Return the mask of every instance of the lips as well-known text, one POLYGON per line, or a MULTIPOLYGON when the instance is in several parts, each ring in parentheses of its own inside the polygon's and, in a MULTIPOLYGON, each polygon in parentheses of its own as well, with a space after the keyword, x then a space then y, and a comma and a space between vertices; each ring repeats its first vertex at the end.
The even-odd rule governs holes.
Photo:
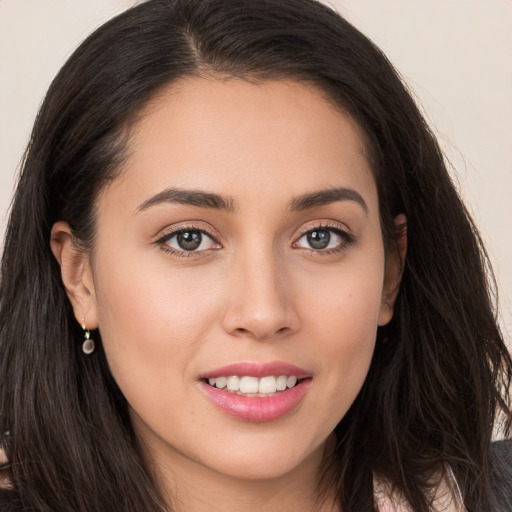
POLYGON ((311 373, 304 369, 284 362, 277 361, 269 363, 260 364, 245 362, 228 365, 205 373, 200 376, 201 379, 215 378, 225 376, 251 376, 259 378, 274 375, 285 375, 289 376, 293 375, 300 379, 311 377, 311 373))
POLYGON ((200 388, 209 400, 222 412, 239 420, 257 423, 275 421, 290 413, 298 407, 311 385, 312 375, 304 369, 282 362, 274 362, 265 364, 243 363, 235 364, 216 369, 200 376, 200 388))

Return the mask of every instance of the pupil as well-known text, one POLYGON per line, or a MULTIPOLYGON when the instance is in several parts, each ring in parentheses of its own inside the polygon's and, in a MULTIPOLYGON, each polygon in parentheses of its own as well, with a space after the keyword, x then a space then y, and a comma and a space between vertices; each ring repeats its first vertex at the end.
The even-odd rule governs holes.
POLYGON ((315 249, 325 249, 329 245, 330 239, 330 235, 329 231, 313 231, 307 234, 307 239, 310 246, 315 249))
POLYGON ((187 251, 191 251, 197 249, 200 245, 202 240, 202 236, 200 232, 196 231, 188 231, 182 232, 177 234, 177 242, 180 248, 187 251))

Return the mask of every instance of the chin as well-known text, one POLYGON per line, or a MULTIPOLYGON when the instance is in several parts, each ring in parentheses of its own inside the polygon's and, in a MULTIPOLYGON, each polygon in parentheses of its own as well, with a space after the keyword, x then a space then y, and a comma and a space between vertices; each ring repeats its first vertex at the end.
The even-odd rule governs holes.
POLYGON ((222 448, 222 456, 213 456, 211 461, 203 460, 203 463, 218 473, 239 480, 253 481, 279 479, 296 471, 307 471, 321 463, 324 450, 324 441, 316 447, 304 446, 304 442, 295 442, 292 435, 285 441, 277 440, 273 442, 263 439, 255 440, 249 444, 245 442, 233 443, 228 447, 222 448))

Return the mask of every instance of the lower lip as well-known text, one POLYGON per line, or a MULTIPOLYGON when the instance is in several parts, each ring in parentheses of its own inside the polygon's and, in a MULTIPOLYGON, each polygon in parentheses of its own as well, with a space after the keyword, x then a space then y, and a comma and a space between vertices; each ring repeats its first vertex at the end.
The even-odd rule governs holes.
POLYGON ((280 419, 294 410, 300 403, 308 391, 312 379, 304 379, 295 386, 274 396, 264 397, 246 397, 215 388, 202 381, 200 383, 200 387, 210 401, 222 411, 230 416, 243 421, 257 423, 271 422, 280 419))

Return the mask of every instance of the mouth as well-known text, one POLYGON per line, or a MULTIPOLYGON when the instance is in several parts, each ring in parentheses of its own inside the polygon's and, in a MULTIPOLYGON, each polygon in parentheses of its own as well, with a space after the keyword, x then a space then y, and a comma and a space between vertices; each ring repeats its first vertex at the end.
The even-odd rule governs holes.
POLYGON ((297 409, 303 400, 311 386, 312 376, 309 372, 295 366, 280 362, 264 364, 243 363, 226 366, 200 376, 200 388, 209 401, 222 412, 233 418, 244 421, 257 423, 270 422, 281 418, 291 413, 297 409))
POLYGON ((240 396, 252 398, 262 398, 276 396, 283 392, 296 386, 303 380, 294 375, 282 375, 274 376, 270 375, 259 378, 252 376, 221 376, 202 380, 212 387, 240 396))

